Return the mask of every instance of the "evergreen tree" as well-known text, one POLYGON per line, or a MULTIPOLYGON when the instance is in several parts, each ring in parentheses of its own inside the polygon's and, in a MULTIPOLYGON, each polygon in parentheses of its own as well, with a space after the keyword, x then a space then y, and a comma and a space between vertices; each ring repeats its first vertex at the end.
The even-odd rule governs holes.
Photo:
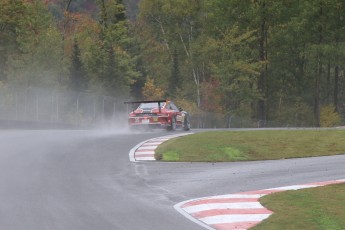
POLYGON ((87 80, 86 76, 81 59, 81 52, 78 44, 77 39, 74 39, 73 51, 71 59, 70 76, 70 88, 75 91, 85 91, 87 86, 87 80))
POLYGON ((93 81, 98 81, 103 93, 113 96, 127 96, 130 89, 129 85, 133 83, 138 74, 135 70, 135 64, 132 55, 129 50, 133 41, 129 36, 129 30, 128 23, 126 19, 125 8, 121 0, 98 0, 100 20, 99 21, 100 30, 97 43, 94 46, 92 53, 93 57, 88 60, 89 67, 88 68, 93 70, 92 74, 94 77, 93 81))
POLYGON ((116 95, 121 89, 122 84, 121 83, 117 73, 117 64, 115 56, 116 55, 113 49, 111 46, 107 48, 107 60, 103 77, 104 88, 105 88, 107 92, 112 92, 113 95, 116 95))
POLYGON ((179 67, 179 57, 176 49, 175 48, 173 54, 172 58, 173 58, 172 62, 171 75, 169 80, 168 91, 168 95, 173 98, 175 97, 176 92, 182 88, 182 82, 181 75, 179 67))

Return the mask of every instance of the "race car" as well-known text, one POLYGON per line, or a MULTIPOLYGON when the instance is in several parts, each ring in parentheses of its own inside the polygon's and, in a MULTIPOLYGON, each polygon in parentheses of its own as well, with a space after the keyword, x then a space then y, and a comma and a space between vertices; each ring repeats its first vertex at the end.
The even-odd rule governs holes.
POLYGON ((190 117, 188 113, 181 108, 178 108, 172 101, 164 100, 153 100, 149 101, 139 101, 125 102, 125 104, 139 104, 139 106, 130 113, 128 119, 128 124, 131 129, 152 129, 161 128, 166 129, 171 131, 176 129, 181 128, 186 131, 190 130, 190 117))

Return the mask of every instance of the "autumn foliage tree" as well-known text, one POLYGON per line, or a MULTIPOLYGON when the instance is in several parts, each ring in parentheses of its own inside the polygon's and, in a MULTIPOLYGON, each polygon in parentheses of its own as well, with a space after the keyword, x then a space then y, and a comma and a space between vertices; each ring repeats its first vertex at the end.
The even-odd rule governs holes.
POLYGON ((1 0, 0 5, 0 81, 4 84, 18 84, 26 87, 33 86, 42 86, 62 89, 70 87, 68 78, 76 70, 76 66, 82 66, 85 76, 84 83, 75 83, 74 89, 118 98, 141 97, 155 99, 159 97, 168 97, 184 104, 195 113, 222 114, 223 118, 217 116, 217 124, 228 117, 234 118, 239 126, 287 126, 323 126, 324 108, 330 105, 334 105, 334 112, 344 120, 345 81, 344 74, 345 49, 344 31, 345 5, 342 0, 290 1, 258 0, 249 1, 237 0, 96 0, 67 0, 30 1, 26 0, 1 0), (78 64, 70 58, 76 55, 74 37, 78 42, 78 64))
POLYGON ((146 82, 142 90, 142 93, 145 100, 159 100, 163 98, 164 98, 165 94, 163 90, 159 87, 155 85, 154 79, 150 78, 146 81, 146 82))

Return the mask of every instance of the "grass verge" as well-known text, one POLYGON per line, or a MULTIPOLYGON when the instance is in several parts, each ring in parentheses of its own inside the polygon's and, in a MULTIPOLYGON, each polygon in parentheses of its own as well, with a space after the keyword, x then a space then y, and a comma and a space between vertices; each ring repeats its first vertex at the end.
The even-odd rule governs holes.
POLYGON ((179 138, 175 138, 161 144, 155 151, 155 156, 157 160, 169 161, 192 162, 227 162, 234 161, 267 160, 294 158, 345 154, 345 130, 328 130, 316 129, 314 130, 269 130, 247 131, 226 131, 206 132, 189 135, 179 138))
MULTIPOLYGON (((160 145, 156 150, 155 157, 160 160, 166 161, 197 162, 220 162, 254 160, 267 160, 331 155, 341 154, 345 154, 345 130, 260 130, 256 131, 223 131, 199 133, 179 138, 172 139, 160 145)), ((274 212, 272 216, 253 228, 253 230, 304 229, 324 229, 341 230, 345 229, 345 184, 338 184, 321 187, 292 191, 281 192, 262 197, 260 201, 264 206, 274 212)))
POLYGON ((345 184, 338 184, 294 191, 289 191, 272 194, 261 198, 260 203, 275 213, 260 224, 250 229, 255 230, 265 230, 288 229, 292 229, 297 230, 302 229, 325 230, 323 229, 340 230, 345 229, 345 184))

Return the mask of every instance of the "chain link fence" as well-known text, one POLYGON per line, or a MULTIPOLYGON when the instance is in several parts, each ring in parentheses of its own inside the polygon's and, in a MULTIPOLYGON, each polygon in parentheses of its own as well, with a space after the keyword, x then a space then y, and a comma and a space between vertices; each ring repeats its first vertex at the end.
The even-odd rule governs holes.
POLYGON ((4 85, 0 87, 0 120, 8 122, 15 122, 25 124, 35 124, 40 125, 45 124, 49 125, 77 127, 95 127, 117 125, 126 123, 127 111, 122 99, 115 98, 107 96, 66 90, 46 89, 34 87, 24 87, 4 85))
MULTIPOLYGON (((115 127, 126 127, 128 114, 133 108, 126 105, 123 102, 130 99, 117 98, 96 94, 59 89, 47 89, 35 87, 22 87, 14 85, 0 85, 0 128, 8 127, 15 128, 19 125, 29 128, 39 127, 78 128, 115 127)), ((298 121, 292 123, 273 121, 260 121, 229 113, 225 114, 200 111, 196 113, 191 113, 191 124, 192 128, 250 128, 273 127, 307 127, 313 124, 298 123, 298 121)))
POLYGON ((191 115, 191 119, 192 127, 197 128, 262 128, 267 127, 267 128, 290 127, 312 127, 313 123, 303 122, 297 119, 289 122, 287 121, 258 120, 250 118, 246 116, 241 116, 230 113, 214 113, 202 111, 198 111, 200 112, 191 115))

